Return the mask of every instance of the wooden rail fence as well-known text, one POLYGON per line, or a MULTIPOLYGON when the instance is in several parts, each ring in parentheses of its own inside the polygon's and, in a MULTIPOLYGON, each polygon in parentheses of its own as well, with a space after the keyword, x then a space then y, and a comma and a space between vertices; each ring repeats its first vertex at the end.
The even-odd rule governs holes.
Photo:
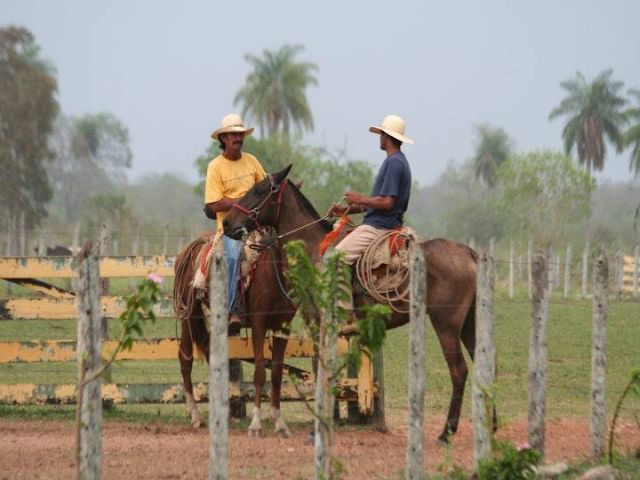
MULTIPOLYGON (((44 319, 59 320, 76 318, 75 292, 47 283, 51 279, 71 279, 77 275, 74 257, 0 257, 0 278, 27 288, 36 293, 36 297, 11 298, 0 301, 0 320, 27 321, 31 319, 44 319)), ((0 364, 46 362, 76 362, 77 340, 0 341, 0 364)), ((101 257, 99 263, 100 279, 145 277, 152 273, 165 277, 173 277, 175 257, 162 255, 148 256, 101 257)), ((0 385, 0 404, 60 404, 75 403, 75 384, 25 384, 0 385)), ((103 399, 118 403, 172 403, 184 401, 182 384, 127 384, 103 384, 103 399)), ((374 382, 372 361, 364 354, 361 368, 356 377, 342 379, 339 385, 339 399, 358 405, 360 413, 371 414, 374 408, 374 399, 378 390, 374 382)), ((142 339, 135 342, 132 350, 120 352, 116 360, 177 360, 178 342, 172 338, 142 339)), ((254 358, 251 337, 230 337, 228 341, 229 358, 249 361, 254 358)), ((311 358, 314 352, 311 340, 293 336, 288 343, 285 358, 311 358)), ((118 317, 126 305, 123 297, 108 295, 100 298, 102 317, 113 318, 118 317)), ((231 381, 229 387, 230 398, 249 400, 254 398, 253 382, 231 381)), ((304 379, 300 389, 306 394, 313 397, 314 385, 312 373, 287 365, 289 371, 304 379)), ((170 298, 164 298, 153 308, 158 318, 170 318, 175 316, 170 298)), ((296 387, 283 382, 282 401, 293 401, 302 399, 296 387)), ((193 389, 197 401, 207 401, 207 384, 196 384, 193 389)), ((102 352, 106 358, 116 346, 116 342, 105 339, 102 352)), ((271 358, 271 339, 267 339, 263 349, 268 362, 271 358)), ((337 346, 341 353, 348 349, 347 340, 340 339, 337 346)), ((264 396, 269 395, 269 387, 265 384, 264 396)))

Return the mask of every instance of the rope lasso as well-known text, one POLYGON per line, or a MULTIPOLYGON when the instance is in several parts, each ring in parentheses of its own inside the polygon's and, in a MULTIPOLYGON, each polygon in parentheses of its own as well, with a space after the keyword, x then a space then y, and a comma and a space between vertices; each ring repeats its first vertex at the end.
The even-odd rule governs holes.
POLYGON ((390 230, 382 234, 371 243, 357 261, 355 269, 358 281, 372 298, 380 303, 388 305, 395 311, 399 313, 409 313, 410 285, 410 270, 407 262, 396 266, 394 270, 391 263, 384 263, 384 274, 380 276, 374 275, 374 268, 375 252, 380 248, 387 248, 383 246, 391 237, 395 237, 394 242, 400 239, 408 245, 406 259, 410 258, 411 251, 415 242, 414 236, 404 231, 390 230))

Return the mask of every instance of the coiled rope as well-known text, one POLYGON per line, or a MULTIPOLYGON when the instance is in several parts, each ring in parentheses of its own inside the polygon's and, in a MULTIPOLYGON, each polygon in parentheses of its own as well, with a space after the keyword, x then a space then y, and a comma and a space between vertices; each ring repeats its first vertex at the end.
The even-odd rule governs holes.
POLYGON ((409 262, 410 254, 416 239, 414 233, 403 231, 390 230, 381 235, 369 245, 356 264, 356 275, 359 282, 370 296, 379 303, 388 305, 395 311, 401 313, 409 313, 410 285, 410 275, 409 262), (379 266, 373 265, 376 260, 375 253, 379 248, 388 248, 383 245, 393 236, 397 236, 394 242, 401 242, 407 245, 407 248, 402 248, 399 254, 406 258, 399 262, 392 262, 379 266), (385 274, 380 274, 383 266, 385 274))

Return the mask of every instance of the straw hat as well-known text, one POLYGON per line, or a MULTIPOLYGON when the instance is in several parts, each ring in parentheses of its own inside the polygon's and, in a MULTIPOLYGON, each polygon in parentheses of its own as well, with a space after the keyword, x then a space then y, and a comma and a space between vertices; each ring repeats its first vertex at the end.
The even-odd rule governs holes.
POLYGON ((404 135, 405 131, 405 123, 403 119, 396 115, 387 115, 380 126, 371 126, 369 129, 370 132, 378 134, 385 133, 404 143, 413 144, 414 142, 412 139, 404 135))
POLYGON ((254 128, 249 128, 245 127, 242 119, 240 115, 233 113, 227 115, 223 117, 219 128, 214 131, 211 135, 212 138, 217 140, 220 134, 226 133, 235 132, 243 133, 245 137, 251 134, 254 130, 254 128))

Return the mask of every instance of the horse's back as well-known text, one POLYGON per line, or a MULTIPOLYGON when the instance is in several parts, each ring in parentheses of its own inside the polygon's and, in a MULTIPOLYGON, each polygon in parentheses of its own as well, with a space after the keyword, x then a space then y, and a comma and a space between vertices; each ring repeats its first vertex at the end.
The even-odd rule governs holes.
POLYGON ((475 251, 466 245, 452 240, 437 238, 421 242, 420 247, 425 255, 427 270, 427 304, 433 306, 445 306, 454 307, 458 305, 469 306, 475 298, 477 263, 477 255, 475 251))

